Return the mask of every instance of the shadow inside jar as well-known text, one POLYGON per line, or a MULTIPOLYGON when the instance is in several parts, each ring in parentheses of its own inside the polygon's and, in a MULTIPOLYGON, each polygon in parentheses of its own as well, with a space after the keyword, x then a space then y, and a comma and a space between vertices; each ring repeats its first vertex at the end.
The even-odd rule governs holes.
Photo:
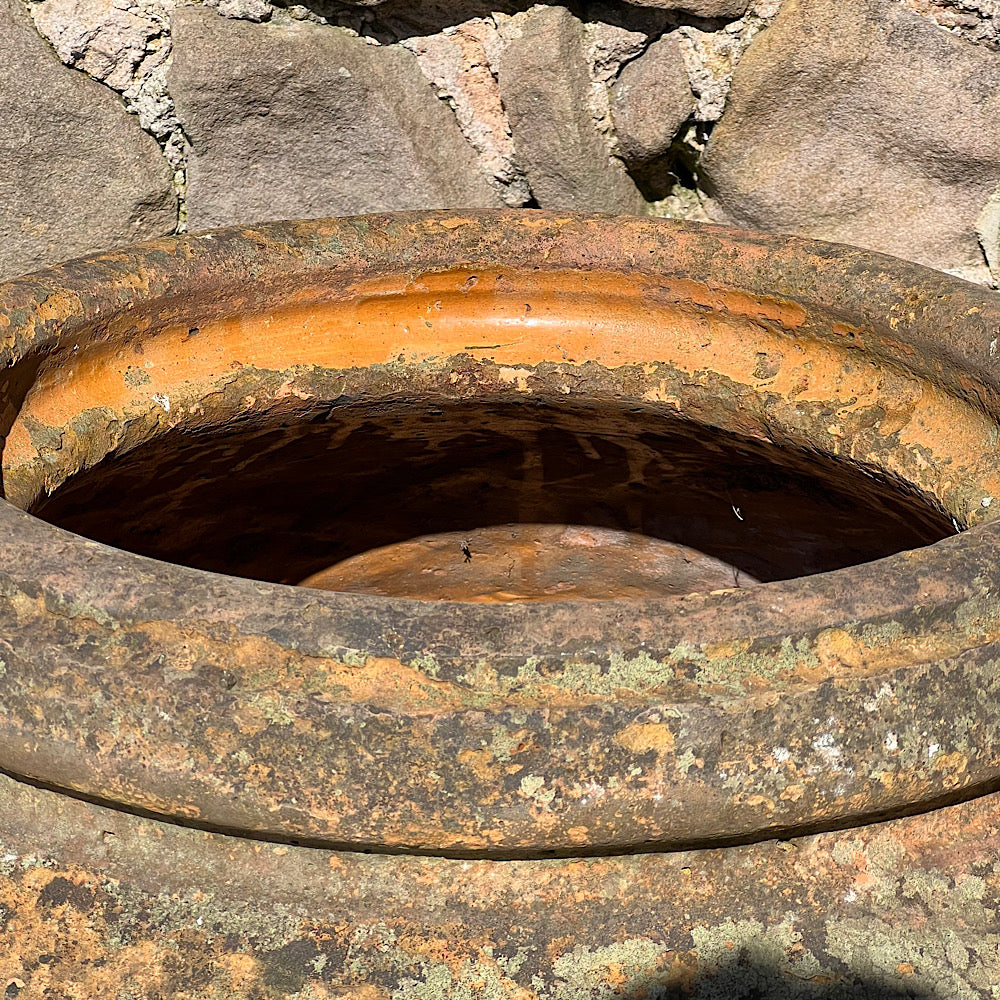
MULTIPOLYGON (((318 406, 315 412, 251 423, 238 421, 210 431, 172 431, 76 474, 30 512, 49 522, 122 549, 215 572, 292 584, 358 554, 435 534, 468 532, 499 525, 556 525, 626 532, 691 548, 733 568, 735 585, 740 573, 761 583, 838 569, 932 543, 954 532, 949 518, 933 499, 856 463, 732 434, 640 407, 605 401, 477 403, 471 400, 390 400, 318 406)), ((456 573, 470 566, 458 541, 452 554, 456 573)))

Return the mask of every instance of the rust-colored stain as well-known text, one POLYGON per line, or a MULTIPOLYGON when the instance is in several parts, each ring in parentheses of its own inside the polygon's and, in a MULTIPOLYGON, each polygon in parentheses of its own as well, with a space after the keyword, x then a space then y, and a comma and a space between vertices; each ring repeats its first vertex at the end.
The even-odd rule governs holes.
POLYGON ((736 996, 741 981, 780 996, 790 981, 855 992, 915 984, 930 998, 960 996, 1000 980, 995 943, 1000 667, 1000 563, 995 294, 940 273, 850 248, 664 221, 504 212, 415 214, 282 224, 172 239, 71 263, 0 286, 4 502, 0 507, 0 799, 0 983, 8 996, 447 997, 736 996))

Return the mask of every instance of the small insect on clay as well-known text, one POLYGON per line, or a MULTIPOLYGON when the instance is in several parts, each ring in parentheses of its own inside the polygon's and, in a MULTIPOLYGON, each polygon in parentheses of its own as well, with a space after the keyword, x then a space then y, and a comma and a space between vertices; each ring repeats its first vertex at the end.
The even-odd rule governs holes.
POLYGON ((464 562, 469 563, 472 561, 472 555, 469 541, 464 539, 461 543, 461 550, 464 556, 464 562))

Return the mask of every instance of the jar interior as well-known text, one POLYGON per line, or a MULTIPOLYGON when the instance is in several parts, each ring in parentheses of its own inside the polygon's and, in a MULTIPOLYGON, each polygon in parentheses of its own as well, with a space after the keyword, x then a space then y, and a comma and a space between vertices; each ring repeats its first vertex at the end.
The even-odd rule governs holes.
POLYGON ((124 453, 111 453, 32 505, 32 514, 68 530, 143 555, 221 573, 291 584, 359 553, 422 536, 510 524, 575 525, 629 532, 691 547, 765 583, 833 570, 932 543, 955 532, 950 517, 935 501, 910 484, 832 456, 737 435, 630 401, 526 398, 482 400, 390 397, 338 400, 284 415, 275 413, 211 428, 168 430, 124 453))

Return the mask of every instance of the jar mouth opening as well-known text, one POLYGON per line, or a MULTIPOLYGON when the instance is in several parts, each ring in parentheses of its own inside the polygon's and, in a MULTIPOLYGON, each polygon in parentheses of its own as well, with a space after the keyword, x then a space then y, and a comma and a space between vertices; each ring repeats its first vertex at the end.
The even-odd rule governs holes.
POLYGON ((683 419, 654 406, 624 405, 615 399, 383 399, 335 404, 199 432, 168 431, 78 473, 30 509, 36 517, 120 549, 217 573, 292 584, 346 561, 351 564, 317 584, 331 590, 430 600, 608 600, 664 598, 827 572, 932 543, 954 532, 948 515, 929 497, 899 479, 804 449, 755 440, 683 419), (699 556, 705 575, 685 572, 699 556))
MULTIPOLYGON (((932 543, 988 516, 996 490, 995 422, 979 407, 908 371, 901 361, 865 351, 863 335, 791 300, 723 291, 655 274, 497 268, 443 269, 313 285, 281 299, 214 306, 207 301, 86 332, 36 360, 3 455, 7 499, 46 521, 122 549, 218 573, 293 584, 359 554, 424 538, 512 524, 573 525, 631 533, 693 549, 756 581, 786 580, 854 565, 932 543)), ((548 599, 599 599, 592 587, 557 589, 548 599)), ((608 590, 608 596, 666 596, 654 581, 644 589, 608 590)), ((467 566, 458 545, 454 568, 467 566)))

